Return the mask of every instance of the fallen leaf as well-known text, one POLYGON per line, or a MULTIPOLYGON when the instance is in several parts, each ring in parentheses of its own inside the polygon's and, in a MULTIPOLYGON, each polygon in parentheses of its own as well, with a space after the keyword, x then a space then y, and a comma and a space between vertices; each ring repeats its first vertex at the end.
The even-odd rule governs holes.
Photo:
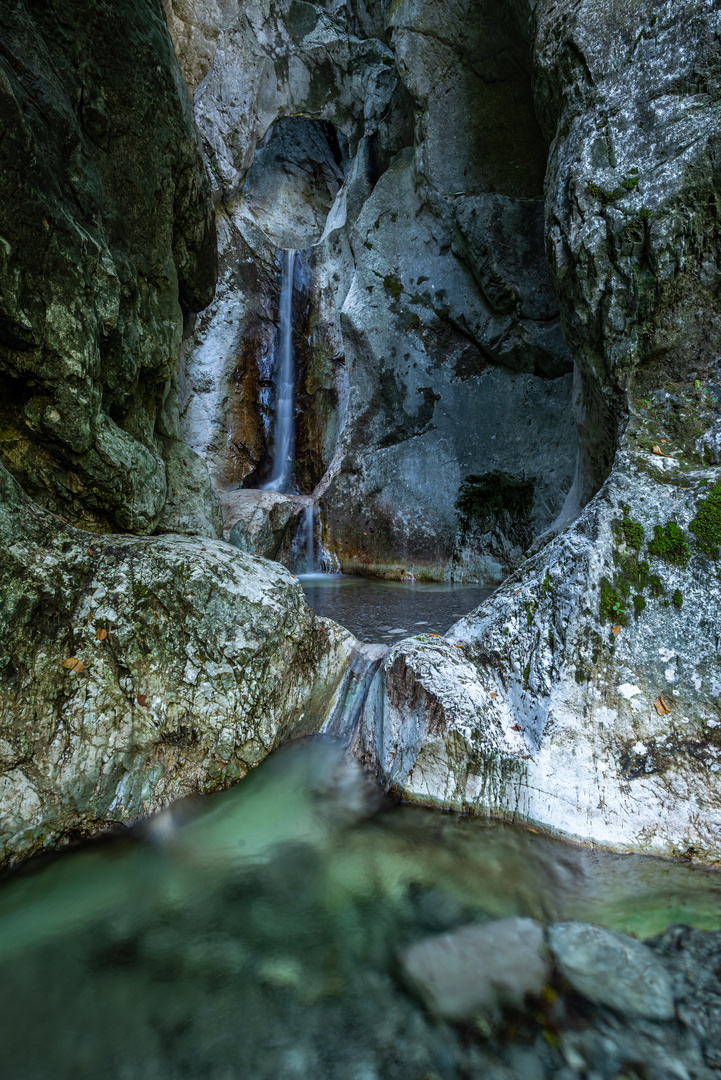
POLYGON ((57 515, 62 521, 67 522, 68 522, 69 519, 59 514, 57 515))
POLYGON ((519 724, 515 724, 512 728, 513 731, 521 731, 521 727, 519 724))
POLYGON ((519 594, 521 592, 521 588, 520 588, 515 591, 514 596, 519 594))
POLYGON ((667 440, 665 439, 661 439, 660 441, 661 445, 662 445, 666 444, 667 440))
POLYGON ((78 662, 77 658, 71 656, 64 660, 64 667, 67 669, 73 669, 78 662))
POLYGON ((661 695, 654 701, 654 706, 659 716, 668 715, 671 711, 661 695))
POLYGON ((614 635, 618 635, 619 634, 621 629, 620 625, 615 625, 612 631, 614 635))
POLYGON ((671 455, 665 455, 658 445, 654 445, 652 449, 652 453, 658 456, 669 457, 671 455))
POLYGON ((147 706, 147 699, 146 695, 142 694, 137 694, 137 701, 140 706, 145 707, 147 706))
POLYGON ((103 628, 98 628, 96 632, 96 636, 99 641, 104 641, 107 637, 107 630, 103 628))
POLYGON ((76 663, 71 670, 76 673, 81 673, 84 669, 84 665, 82 661, 78 659, 76 663))
POLYGON ((428 636, 439 638, 441 637, 441 635, 433 633, 430 633, 428 636))
POLYGON ((458 649, 462 649, 463 647, 463 645, 461 644, 455 644, 455 647, 458 649))
POLYGON ((87 555, 92 556, 92 550, 89 546, 86 550, 87 555))
POLYGON ((492 699, 496 699, 497 696, 495 692, 490 692, 490 696, 492 699))

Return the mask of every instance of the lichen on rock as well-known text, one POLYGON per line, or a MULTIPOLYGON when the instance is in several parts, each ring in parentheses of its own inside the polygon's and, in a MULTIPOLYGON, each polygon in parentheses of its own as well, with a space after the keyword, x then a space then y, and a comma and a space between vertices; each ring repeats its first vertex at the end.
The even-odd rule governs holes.
POLYGON ((242 553, 220 540, 177 536, 146 538, 92 534, 75 529, 33 504, 0 465, 0 672, 3 682, 0 717, 0 864, 23 857, 74 837, 135 820, 179 798, 227 787, 244 775, 285 738, 319 730, 354 643, 352 636, 328 621, 314 619, 298 583, 280 566, 242 553))

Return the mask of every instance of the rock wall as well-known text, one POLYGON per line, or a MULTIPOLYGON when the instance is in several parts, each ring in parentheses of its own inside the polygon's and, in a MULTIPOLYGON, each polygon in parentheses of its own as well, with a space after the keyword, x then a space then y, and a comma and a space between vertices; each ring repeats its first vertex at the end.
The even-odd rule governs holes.
POLYGON ((575 491, 590 492, 611 466, 609 477, 575 523, 524 565, 486 604, 463 620, 440 642, 421 639, 394 649, 374 690, 358 751, 398 791, 409 799, 525 819, 588 842, 719 861, 721 849, 721 656, 719 637, 721 515, 719 330, 720 88, 717 49, 721 20, 717 6, 701 0, 665 5, 576 4, 549 0, 537 8, 536 90, 552 143, 547 181, 546 237, 566 335, 576 358, 581 397, 582 456, 575 491))
POLYGON ((314 619, 298 583, 280 566, 241 552, 219 540, 176 536, 149 538, 89 534, 75 529, 31 502, 0 465, 0 675, 4 684, 0 704, 0 865, 55 846, 74 837, 136 820, 184 796, 221 789, 238 780, 284 739, 319 730, 355 642, 351 635, 328 621, 314 619))
POLYGON ((195 111, 215 180, 218 205, 234 224, 221 241, 221 261, 232 265, 246 244, 262 250, 263 280, 221 286, 227 299, 201 319, 184 349, 181 410, 190 443, 208 460, 217 486, 260 484, 268 454, 267 384, 272 373, 272 320, 277 309, 277 282, 272 282, 272 243, 306 248, 310 319, 298 315, 297 488, 320 499, 324 547, 346 572, 497 581, 518 563, 524 549, 558 517, 575 476, 577 451, 573 412, 572 356, 561 334, 559 305, 545 255, 543 182, 548 147, 534 114, 529 10, 518 4, 457 3, 374 5, 372 19, 364 4, 310 5, 268 0, 240 13, 228 8, 220 22, 200 5, 173 4, 170 25, 190 86, 205 46, 179 34, 177 17, 205 26, 203 41, 214 40, 206 76, 195 92, 195 111), (303 171, 286 146, 280 182, 269 159, 278 128, 290 114, 321 122, 347 146, 349 160, 333 206, 308 194, 308 175, 323 175, 328 152, 305 139, 303 171), (196 404, 211 354, 218 356, 206 407, 196 404), (263 193, 283 190, 283 230, 277 212, 263 193), (314 237, 305 219, 315 205, 314 237), (317 236, 322 212, 327 212, 324 237, 317 236))
POLYGON ((0 413, 0 459, 40 503, 59 510, 74 523, 98 531, 118 529, 144 534, 159 530, 217 535, 221 515, 203 463, 185 444, 179 426, 174 376, 185 312, 197 311, 212 299, 216 272, 216 238, 208 185, 191 108, 157 0, 99 4, 69 0, 59 18, 52 6, 29 2, 4 4, 0 16, 0 107, 3 117, 0 181, 0 365, 5 379, 0 413))

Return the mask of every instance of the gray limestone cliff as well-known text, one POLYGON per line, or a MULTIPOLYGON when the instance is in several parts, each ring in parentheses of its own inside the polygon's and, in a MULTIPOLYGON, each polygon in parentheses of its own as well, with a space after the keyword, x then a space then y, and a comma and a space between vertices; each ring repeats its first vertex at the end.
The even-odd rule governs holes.
POLYGON ((721 502, 719 459, 721 211, 719 12, 716 4, 692 0, 681 5, 541 4, 536 11, 535 87, 551 148, 546 183, 546 241, 564 326, 576 363, 581 456, 565 520, 604 482, 578 519, 525 564, 485 605, 455 626, 445 642, 413 641, 394 650, 376 687, 358 750, 401 795, 421 801, 526 819, 587 841, 668 854, 685 852, 717 862, 721 851, 721 653, 719 649, 721 502))

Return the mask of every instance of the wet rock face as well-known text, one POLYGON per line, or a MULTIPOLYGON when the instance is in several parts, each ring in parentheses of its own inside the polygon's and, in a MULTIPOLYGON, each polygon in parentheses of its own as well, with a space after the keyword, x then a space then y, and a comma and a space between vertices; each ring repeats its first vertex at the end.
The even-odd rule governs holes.
POLYGON ((3 117, 3 166, 0 172, 0 364, 5 376, 0 416, 0 458, 31 493, 75 522, 97 530, 119 528, 139 533, 176 528, 215 536, 220 516, 204 468, 181 440, 173 380, 185 311, 201 309, 212 298, 215 279, 215 232, 208 188, 190 105, 156 0, 101 5, 70 0, 60 22, 48 6, 22 3, 3 6, 0 105, 3 117))
POLYGON ((285 570, 213 539, 97 536, 71 528, 30 502, 0 465, 0 670, 3 682, 0 723, 0 865, 56 845, 70 837, 138 819, 179 798, 230 786, 288 736, 317 731, 346 663, 353 638, 332 623, 314 619, 298 584, 285 570))

